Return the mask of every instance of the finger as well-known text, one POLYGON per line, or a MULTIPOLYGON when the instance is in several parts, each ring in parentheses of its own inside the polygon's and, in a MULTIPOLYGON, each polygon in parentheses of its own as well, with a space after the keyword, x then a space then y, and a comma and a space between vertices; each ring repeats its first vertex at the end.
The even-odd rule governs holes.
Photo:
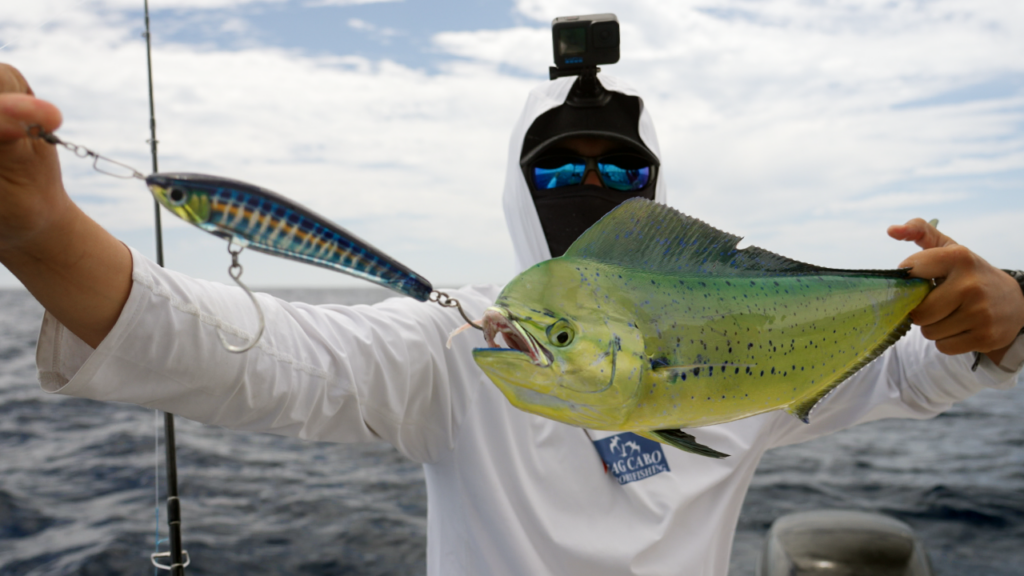
POLYGON ((27 81, 21 73, 14 67, 0 62, 0 93, 17 93, 34 95, 27 81))
MULTIPOLYGON (((931 326, 945 319, 953 314, 961 307, 962 299, 958 297, 955 291, 945 286, 939 286, 930 292, 925 298, 910 314, 913 323, 923 327, 931 326)), ((948 336, 957 332, 942 332, 941 336, 948 336)), ((938 338, 929 338, 933 340, 938 338)), ((958 332, 965 328, 961 328, 958 332)))
POLYGON ((938 341, 953 337, 969 331, 974 325, 968 314, 964 314, 962 310, 956 309, 951 313, 936 320, 932 320, 926 324, 921 323, 921 333, 927 340, 938 341))
POLYGON ((52 132, 60 126, 62 119, 61 113, 54 105, 24 93, 0 93, 0 142, 14 140, 27 136, 27 126, 38 125, 48 132, 52 132))
POLYGON ((953 245, 957 244, 953 239, 941 233, 938 229, 922 219, 915 218, 902 225, 895 225, 891 226, 887 229, 887 233, 893 238, 897 240, 910 241, 914 242, 923 249, 928 249, 953 245))
POLYGON ((945 278, 955 268, 966 273, 972 271, 978 266, 978 259, 970 250, 954 243, 948 246, 922 250, 905 259, 898 267, 903 268, 911 268, 909 273, 911 277, 928 279, 937 278, 945 278))
POLYGON ((975 351, 974 340, 973 336, 969 331, 960 333, 950 337, 938 340, 935 343, 937 349, 941 352, 948 355, 953 355, 962 354, 975 351))

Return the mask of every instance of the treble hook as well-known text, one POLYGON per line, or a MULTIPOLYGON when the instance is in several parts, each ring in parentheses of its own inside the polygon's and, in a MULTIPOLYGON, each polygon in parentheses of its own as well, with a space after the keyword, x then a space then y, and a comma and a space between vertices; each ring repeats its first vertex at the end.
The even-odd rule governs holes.
POLYGON ((252 292, 240 279, 244 268, 238 263, 238 257, 244 248, 242 245, 237 245, 237 250, 233 250, 234 240, 233 236, 228 243, 228 251, 232 258, 232 263, 228 270, 229 274, 232 278, 246 293, 253 303, 256 309, 259 321, 259 327, 252 341, 248 344, 244 346, 235 346, 227 342, 223 334, 218 330, 217 334, 221 341, 222 345, 228 352, 237 353, 242 353, 247 351, 254 347, 260 339, 265 328, 265 320, 261 307, 252 292))

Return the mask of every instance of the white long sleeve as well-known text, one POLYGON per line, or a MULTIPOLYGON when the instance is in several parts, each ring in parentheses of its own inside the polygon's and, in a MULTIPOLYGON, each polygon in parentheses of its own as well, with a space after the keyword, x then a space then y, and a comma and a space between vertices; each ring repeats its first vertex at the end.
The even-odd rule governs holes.
MULTIPOLYGON (((470 347, 444 348, 449 332, 463 322, 456 310, 398 297, 376 306, 313 306, 287 303, 265 294, 257 295, 268 326, 257 347, 244 354, 225 352, 216 334, 219 329, 237 344, 250 339, 257 323, 252 303, 241 289, 192 279, 161 268, 133 251, 133 285, 128 301, 112 331, 94 352, 47 313, 43 322, 37 354, 41 382, 45 391, 149 406, 205 423, 241 430, 257 430, 315 440, 349 442, 385 439, 415 461, 429 462, 451 447, 482 377, 472 363, 470 347)), ((452 293, 477 317, 496 295, 496 288, 479 290, 469 289, 452 293)))

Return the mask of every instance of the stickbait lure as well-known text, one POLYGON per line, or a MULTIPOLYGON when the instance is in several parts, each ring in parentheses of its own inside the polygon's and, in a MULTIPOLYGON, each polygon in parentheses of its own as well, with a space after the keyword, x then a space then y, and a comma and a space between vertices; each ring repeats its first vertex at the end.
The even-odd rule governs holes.
POLYGON ((428 301, 433 290, 429 281, 345 229, 276 193, 244 182, 207 175, 176 173, 158 173, 145 177, 145 182, 158 202, 180 218, 212 234, 257 251, 292 259, 341 272, 379 284, 421 301, 428 301))

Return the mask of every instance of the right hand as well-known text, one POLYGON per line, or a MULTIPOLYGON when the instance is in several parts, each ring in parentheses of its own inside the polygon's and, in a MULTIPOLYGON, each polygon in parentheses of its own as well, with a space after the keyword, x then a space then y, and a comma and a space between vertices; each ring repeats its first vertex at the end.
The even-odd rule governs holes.
POLYGON ((50 133, 61 125, 61 114, 55 106, 35 97, 27 82, 18 70, 9 65, 0 63, 0 252, 30 250, 30 245, 67 214, 72 204, 63 187, 57 151, 54 146, 38 138, 29 138, 25 126, 38 125, 50 133))

